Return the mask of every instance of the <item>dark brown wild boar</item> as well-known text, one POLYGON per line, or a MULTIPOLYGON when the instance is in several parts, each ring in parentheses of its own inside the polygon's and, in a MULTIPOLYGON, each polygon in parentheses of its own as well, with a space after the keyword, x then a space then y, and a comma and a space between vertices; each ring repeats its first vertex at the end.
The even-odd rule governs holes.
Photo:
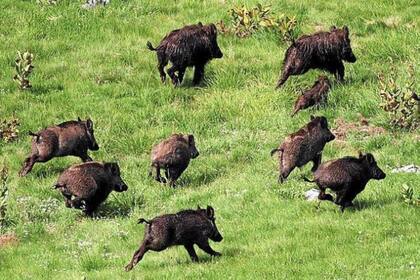
POLYGON ((219 243, 223 238, 216 226, 214 210, 211 206, 207 206, 207 209, 200 209, 200 207, 196 210, 184 210, 174 214, 169 214, 156 217, 149 221, 140 218, 139 223, 146 223, 144 238, 139 248, 134 254, 131 261, 124 269, 129 272, 143 257, 147 251, 161 251, 166 249, 171 246, 178 245, 183 245, 194 263, 198 261, 198 257, 195 251, 194 244, 207 253, 213 256, 220 256, 221 254, 213 250, 209 245, 208 238, 219 243))
POLYGON ((76 156, 81 158, 83 162, 92 161, 87 152, 89 150, 95 151, 99 149, 99 147, 94 136, 93 124, 92 120, 88 119, 83 122, 79 117, 77 121, 69 121, 53 126, 48 127, 36 133, 30 132, 28 133, 33 136, 32 143, 32 148, 31 155, 25 159, 23 166, 19 174, 20 176, 24 176, 32 170, 33 166, 36 162, 46 162, 55 157, 72 156, 76 156))
POLYGON ((222 58, 223 54, 220 49, 217 42, 217 29, 214 24, 206 25, 202 25, 202 23, 197 23, 199 24, 186 26, 180 29, 174 30, 164 37, 158 46, 155 49, 150 42, 147 42, 148 49, 157 52, 158 64, 158 69, 163 83, 166 79, 165 68, 169 61, 173 64, 167 71, 168 74, 175 86, 179 86, 182 82, 187 67, 195 67, 194 73, 193 84, 196 85, 201 81, 204 74, 205 65, 211 60, 215 58, 222 58), (176 76, 175 72, 179 73, 176 76))
POLYGON ((281 87, 291 75, 300 75, 306 73, 308 70, 317 68, 325 70, 335 75, 336 79, 342 82, 344 79, 345 68, 342 60, 352 63, 356 62, 356 58, 351 49, 348 26, 345 26, 341 29, 337 29, 334 25, 329 32, 321 32, 310 35, 306 35, 301 37, 297 40, 287 49, 284 60, 282 69, 282 73, 276 87, 277 88, 281 87))
POLYGON ((304 179, 309 182, 315 182, 318 186, 320 190, 318 198, 321 200, 326 200, 333 201, 333 197, 325 192, 327 188, 331 189, 336 195, 335 204, 340 205, 343 212, 346 207, 353 205, 352 201, 363 190, 370 179, 380 180, 385 178, 386 174, 379 168, 372 154, 368 153, 364 155, 360 153, 359 158, 353 157, 346 157, 339 159, 326 162, 320 165, 314 174, 314 180, 312 181, 305 178, 304 179))
POLYGON ((175 186, 176 181, 188 166, 191 159, 198 157, 199 153, 195 145, 195 140, 193 135, 173 134, 167 139, 153 147, 151 155, 151 169, 149 174, 151 177, 155 168, 155 180, 159 182, 166 183, 166 180, 160 175, 160 169, 164 169, 166 178, 169 182, 170 186, 175 186))
POLYGON ((301 167, 312 160, 313 164, 312 171, 316 170, 321 162, 322 155, 322 151, 326 143, 335 139, 335 137, 328 128, 328 123, 326 118, 322 116, 320 117, 315 117, 311 116, 311 121, 306 125, 294 133, 285 138, 284 142, 278 148, 271 151, 271 155, 279 151, 279 165, 280 173, 278 181, 281 183, 288 177, 295 167, 301 167))
POLYGON ((59 177, 55 186, 56 189, 60 190, 64 197, 66 207, 70 207, 80 209, 84 207, 84 211, 88 216, 92 216, 94 212, 103 201, 105 201, 108 196, 112 191, 121 192, 125 191, 129 188, 127 186, 121 177, 119 165, 115 163, 86 162, 72 166, 63 172, 59 177))
POLYGON ((292 114, 292 117, 299 111, 307 108, 312 106, 327 102, 328 92, 331 86, 329 80, 326 76, 320 76, 313 86, 309 89, 303 92, 303 93, 296 101, 294 106, 294 110, 292 114))

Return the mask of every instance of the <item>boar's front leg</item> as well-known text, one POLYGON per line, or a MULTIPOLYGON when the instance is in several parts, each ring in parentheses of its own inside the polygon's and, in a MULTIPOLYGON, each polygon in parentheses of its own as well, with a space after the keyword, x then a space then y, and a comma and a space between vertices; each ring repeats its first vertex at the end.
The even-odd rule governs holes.
POLYGON ((26 158, 22 167, 21 171, 19 172, 19 176, 23 177, 24 176, 28 174, 32 169, 34 165, 38 160, 38 156, 37 155, 33 155, 31 156, 26 158))
POLYGON ((198 262, 199 260, 197 255, 193 246, 193 244, 188 244, 184 245, 184 246, 188 253, 191 258, 192 262, 198 262))
POLYGON ((178 67, 174 65, 168 69, 167 72, 171 79, 174 86, 176 87, 180 85, 180 83, 178 78, 175 73, 178 69, 178 67))
POLYGON ((94 160, 88 155, 87 151, 83 151, 85 152, 82 152, 79 156, 83 162, 89 162, 94 160))
POLYGON ((199 248, 207 253, 213 256, 221 256, 221 253, 214 251, 210 246, 208 242, 208 240, 202 240, 196 244, 200 247, 199 248))
POLYGON ((315 172, 318 168, 321 162, 322 158, 322 154, 320 153, 318 154, 313 158, 312 163, 313 161, 313 166, 311 170, 313 172, 315 172))
POLYGON ((318 194, 318 199, 320 200, 324 200, 333 201, 333 199, 332 195, 328 194, 325 193, 326 189, 322 187, 319 187, 320 191, 319 196, 318 194))
POLYGON ((198 85, 201 81, 203 77, 204 73, 204 67, 206 67, 202 64, 197 64, 199 65, 195 65, 194 70, 193 85, 198 85))
POLYGON ((180 67, 178 73, 178 77, 179 83, 180 85, 183 81, 184 75, 185 75, 186 67, 180 67))
POLYGON ((145 240, 139 248, 134 254, 132 258, 132 259, 128 265, 126 265, 125 270, 127 272, 133 269, 134 266, 142 259, 144 255, 149 249, 147 245, 147 241, 145 240))
POLYGON ((344 77, 345 69, 344 65, 342 61, 339 61, 337 65, 336 64, 336 69, 335 74, 334 72, 336 78, 340 83, 344 82, 344 77))

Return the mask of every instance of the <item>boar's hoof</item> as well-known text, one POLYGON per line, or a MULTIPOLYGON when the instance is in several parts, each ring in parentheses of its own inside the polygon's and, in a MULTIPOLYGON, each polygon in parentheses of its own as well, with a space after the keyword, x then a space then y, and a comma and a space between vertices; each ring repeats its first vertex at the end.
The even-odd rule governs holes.
POLYGON ((132 270, 133 269, 133 265, 131 263, 126 266, 125 267, 125 271, 128 272, 132 270))

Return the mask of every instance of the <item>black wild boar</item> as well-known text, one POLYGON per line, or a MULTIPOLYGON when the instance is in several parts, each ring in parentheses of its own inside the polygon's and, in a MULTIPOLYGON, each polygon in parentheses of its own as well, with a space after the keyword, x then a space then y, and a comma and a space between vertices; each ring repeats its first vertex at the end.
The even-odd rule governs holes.
POLYGON ((279 165, 280 173, 278 181, 281 183, 285 180, 295 167, 301 167, 312 160, 313 164, 312 171, 316 171, 321 161, 322 155, 322 151, 326 143, 335 139, 335 137, 328 128, 328 123, 326 118, 322 116, 320 117, 315 117, 311 116, 311 121, 306 125, 294 133, 285 138, 284 142, 278 148, 271 151, 271 155, 279 151, 279 165))
POLYGON ((283 85, 290 75, 298 75, 306 73, 308 70, 317 68, 325 70, 335 75, 336 79, 340 81, 344 80, 345 67, 342 60, 352 63, 356 62, 356 58, 351 49, 348 26, 344 26, 341 30, 333 26, 329 32, 321 32, 310 35, 306 35, 301 37, 296 41, 287 49, 283 64, 282 73, 276 87, 277 89, 283 85))
POLYGON ((66 207, 71 207, 81 209, 84 205, 84 211, 88 216, 92 216, 97 207, 104 201, 112 191, 123 192, 129 189, 121 177, 119 165, 115 163, 86 162, 72 166, 63 172, 59 177, 55 186, 56 189, 60 190, 64 197, 66 207))
POLYGON ((326 103, 328 95, 328 92, 331 86, 329 80, 326 76, 320 76, 313 86, 309 89, 303 92, 303 93, 296 101, 294 106, 294 110, 292 114, 292 118, 298 111, 322 103, 326 103))
POLYGON ((167 139, 153 147, 151 155, 151 169, 148 175, 152 176, 154 168, 156 173, 155 177, 156 181, 166 183, 166 179, 160 176, 160 169, 164 169, 166 178, 169 182, 170 186, 175 186, 175 182, 189 165, 190 159, 194 159, 200 155, 195 145, 195 140, 193 135, 173 134, 167 139))
POLYGON ((214 24, 206 25, 199 23, 195 25, 186 26, 180 29, 174 30, 165 37, 155 49, 150 42, 147 42, 148 49, 157 52, 158 64, 158 69, 163 83, 166 79, 166 75, 164 69, 169 60, 173 65, 167 70, 168 76, 172 79, 172 83, 176 86, 181 84, 187 67, 195 67, 194 73, 193 84, 196 85, 201 81, 204 74, 205 65, 214 58, 222 58, 223 54, 220 49, 217 42, 217 29, 214 24), (177 76, 174 72, 178 72, 177 76))
POLYGON ((220 256, 221 254, 213 250, 209 245, 208 238, 219 243, 223 238, 216 226, 215 219, 214 210, 211 206, 207 206, 207 209, 201 209, 199 206, 197 210, 184 210, 174 214, 169 214, 156 217, 149 221, 140 218, 139 223, 146 223, 144 238, 139 248, 134 254, 131 261, 125 268, 126 271, 130 271, 143 257, 147 251, 161 251, 166 249, 171 246, 178 245, 183 245, 190 256, 193 262, 198 262, 198 257, 194 248, 195 244, 205 252, 213 256, 220 256))
POLYGON ((368 153, 364 155, 360 153, 359 158, 353 157, 346 157, 339 159, 326 162, 320 165, 318 169, 314 173, 314 179, 313 181, 303 178, 307 181, 316 183, 320 190, 318 198, 321 200, 326 200, 333 201, 333 197, 325 192, 327 188, 331 189, 336 195, 335 203, 341 206, 342 212, 347 207, 353 205, 352 200, 363 190, 370 179, 380 180, 385 178, 386 174, 379 168, 372 154, 368 153))
POLYGON ((33 136, 32 143, 32 148, 31 155, 25 159, 23 166, 19 174, 20 176, 24 176, 32 170, 33 166, 36 162, 46 162, 55 157, 61 157, 70 155, 80 157, 83 162, 92 161, 87 152, 89 150, 95 151, 99 149, 99 147, 94 136, 93 123, 90 118, 83 122, 79 117, 77 121, 68 121, 55 126, 48 127, 36 133, 30 132, 28 133, 33 136))

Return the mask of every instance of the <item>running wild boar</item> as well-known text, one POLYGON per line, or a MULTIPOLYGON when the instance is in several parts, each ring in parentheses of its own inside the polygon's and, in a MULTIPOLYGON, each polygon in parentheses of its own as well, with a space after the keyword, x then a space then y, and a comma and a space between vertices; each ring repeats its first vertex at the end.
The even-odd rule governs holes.
POLYGON ((48 127, 36 133, 30 132, 28 133, 33 136, 32 143, 32 151, 30 156, 25 159, 23 166, 19 174, 20 176, 24 176, 32 170, 33 166, 36 162, 46 162, 55 157, 61 157, 70 155, 80 157, 83 162, 92 161, 87 152, 89 150, 95 151, 99 149, 99 147, 94 136, 93 123, 90 118, 83 122, 79 117, 77 121, 69 121, 53 126, 48 127))
POLYGON ((294 110, 292 114, 292 117, 299 111, 307 108, 313 106, 327 102, 328 92, 330 90, 331 86, 329 79, 325 76, 321 75, 318 79, 313 86, 309 89, 303 92, 303 93, 296 101, 294 106, 294 110))
POLYGON ((186 26, 180 29, 174 30, 165 37, 155 49, 150 42, 146 42, 149 50, 157 52, 158 68, 162 82, 165 82, 166 76, 164 69, 170 60, 173 65, 166 71, 171 79, 174 86, 179 86, 182 82, 187 67, 195 67, 194 73, 193 84, 196 85, 200 83, 204 74, 205 65, 214 58, 222 58, 223 54, 220 49, 217 42, 217 27, 213 24, 205 25, 199 24, 186 26))
POLYGON ((343 61, 353 63, 357 61, 350 44, 349 30, 346 25, 341 29, 337 29, 334 25, 329 32, 321 32, 310 35, 306 35, 293 42, 291 46, 287 49, 283 64, 282 73, 277 84, 277 88, 281 87, 291 75, 298 75, 306 73, 308 70, 318 68, 329 72, 335 75, 336 79, 343 82, 345 69, 343 61))
POLYGON ((153 147, 151 155, 151 169, 148 175, 153 176, 153 168, 155 171, 155 180, 159 182, 165 183, 168 178, 170 186, 174 187, 176 181, 188 166, 191 159, 198 157, 199 153, 195 145, 195 140, 193 135, 173 134, 167 139, 153 147), (164 169, 165 173, 166 179, 161 176, 160 169, 164 169))
POLYGON ((171 246, 178 245, 183 245, 187 251, 193 262, 198 262, 198 257, 195 251, 194 244, 207 253, 213 256, 220 256, 221 254, 213 250, 209 244, 208 239, 217 242, 221 242, 223 238, 216 226, 214 209, 210 206, 207 206, 207 209, 201 209, 199 206, 197 210, 184 210, 174 214, 168 214, 156 217, 149 221, 140 218, 139 223, 146 223, 144 238, 138 250, 134 254, 130 262, 124 269, 129 272, 143 257, 147 251, 161 251, 166 249, 171 246))
POLYGON ((284 142, 278 148, 271 151, 271 155, 279 151, 279 165, 280 173, 278 181, 282 184, 295 167, 301 167, 312 160, 313 164, 312 171, 314 172, 318 167, 321 162, 322 155, 322 151, 326 143, 335 139, 335 137, 328 128, 328 123, 326 118, 322 116, 318 117, 311 116, 311 121, 306 125, 294 133, 285 138, 284 142))
POLYGON ((83 209, 87 216, 91 216, 98 207, 108 196, 112 191, 123 192, 127 190, 127 186, 121 177, 119 165, 116 163, 112 163, 87 162, 72 166, 63 172, 59 177, 54 187, 61 192, 65 199, 65 206, 71 208, 83 209))
POLYGON ((304 179, 309 182, 315 182, 320 190, 318 198, 321 200, 325 200, 334 201, 331 195, 325 193, 327 187, 337 194, 336 195, 335 203, 340 206, 343 212, 345 208, 353 205, 352 201, 359 193, 363 191, 366 185, 370 179, 383 180, 387 175, 379 168, 373 155, 369 153, 365 154, 360 153, 358 158, 354 157, 345 157, 340 159, 328 161, 320 165, 318 169, 314 173, 314 180, 312 181, 305 178, 304 179))

